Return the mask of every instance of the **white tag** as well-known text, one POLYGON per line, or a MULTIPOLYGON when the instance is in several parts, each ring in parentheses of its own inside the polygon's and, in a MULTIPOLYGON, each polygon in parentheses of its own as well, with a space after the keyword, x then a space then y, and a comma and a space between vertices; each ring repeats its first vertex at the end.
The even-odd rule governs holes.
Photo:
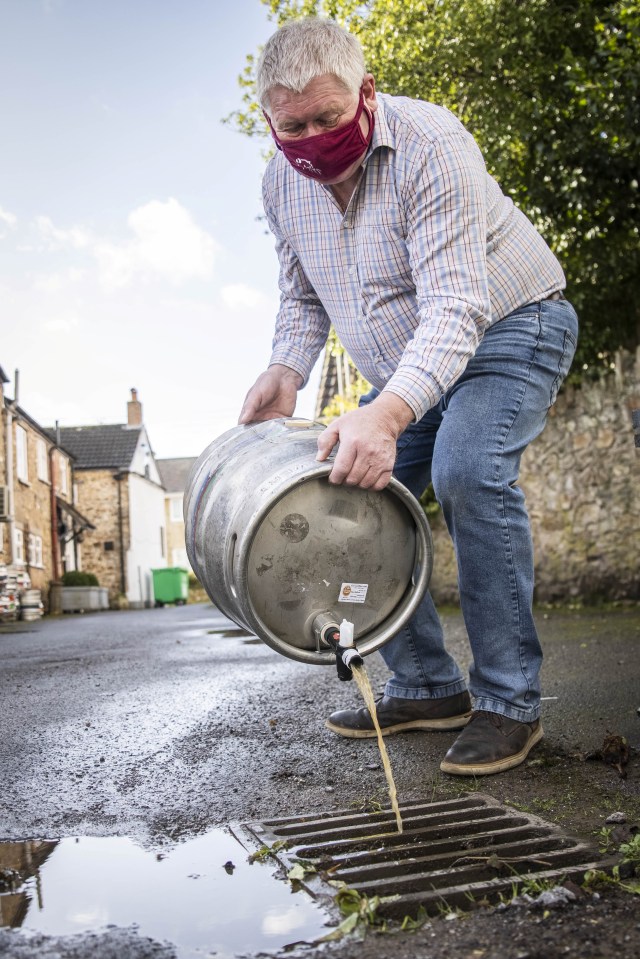
POLYGON ((368 588, 368 584, 352 583, 342 583, 340 591, 339 602, 354 603, 365 603, 368 588))

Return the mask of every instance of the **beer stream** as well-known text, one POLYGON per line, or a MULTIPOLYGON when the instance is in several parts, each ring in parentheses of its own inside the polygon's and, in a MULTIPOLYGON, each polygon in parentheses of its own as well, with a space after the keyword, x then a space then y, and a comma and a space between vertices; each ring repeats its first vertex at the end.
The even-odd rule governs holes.
POLYGON ((372 718, 376 730, 378 745, 388 786, 392 809, 395 815, 398 833, 403 833, 403 825, 397 798, 397 792, 389 758, 378 719, 374 695, 364 664, 352 666, 352 673, 372 718))

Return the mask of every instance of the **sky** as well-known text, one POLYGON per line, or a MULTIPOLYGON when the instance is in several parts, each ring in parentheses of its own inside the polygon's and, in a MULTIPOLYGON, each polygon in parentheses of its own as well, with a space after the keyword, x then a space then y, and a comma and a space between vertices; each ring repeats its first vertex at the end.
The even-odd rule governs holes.
MULTIPOLYGON (((260 184, 267 140, 246 137, 221 121, 242 104, 238 80, 248 53, 255 53, 275 29, 261 0, 0 0, 0 364, 11 381, 6 393, 14 395, 14 370, 19 369, 19 403, 41 425, 73 426, 125 422, 130 389, 136 388, 156 457, 197 456, 216 436, 235 425, 246 391, 268 362, 278 301, 277 262, 273 240, 261 218, 260 184)), ((320 363, 299 399, 296 414, 313 417, 320 363)))

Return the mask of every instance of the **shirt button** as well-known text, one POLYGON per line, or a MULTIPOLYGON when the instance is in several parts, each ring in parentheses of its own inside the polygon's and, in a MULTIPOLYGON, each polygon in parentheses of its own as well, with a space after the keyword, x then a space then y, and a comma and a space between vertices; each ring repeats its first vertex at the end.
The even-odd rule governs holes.
POLYGON ((355 266, 350 266, 348 269, 349 276, 350 275, 354 275, 356 271, 356 270, 355 266))

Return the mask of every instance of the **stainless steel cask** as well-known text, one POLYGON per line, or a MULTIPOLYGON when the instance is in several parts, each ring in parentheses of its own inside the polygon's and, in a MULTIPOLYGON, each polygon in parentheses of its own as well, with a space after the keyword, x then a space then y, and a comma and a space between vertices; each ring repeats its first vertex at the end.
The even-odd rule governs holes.
POLYGON ((428 586, 432 567, 432 541, 424 511, 412 495, 395 479, 380 493, 327 482, 333 459, 321 464, 316 461, 318 435, 325 427, 307 420, 278 419, 230 430, 210 444, 193 467, 185 493, 186 546, 191 566, 214 603, 224 614, 282 654, 307 663, 326 664, 335 662, 334 654, 323 646, 314 629, 316 617, 325 615, 354 622, 357 648, 364 656, 386 643, 411 616, 428 586))

